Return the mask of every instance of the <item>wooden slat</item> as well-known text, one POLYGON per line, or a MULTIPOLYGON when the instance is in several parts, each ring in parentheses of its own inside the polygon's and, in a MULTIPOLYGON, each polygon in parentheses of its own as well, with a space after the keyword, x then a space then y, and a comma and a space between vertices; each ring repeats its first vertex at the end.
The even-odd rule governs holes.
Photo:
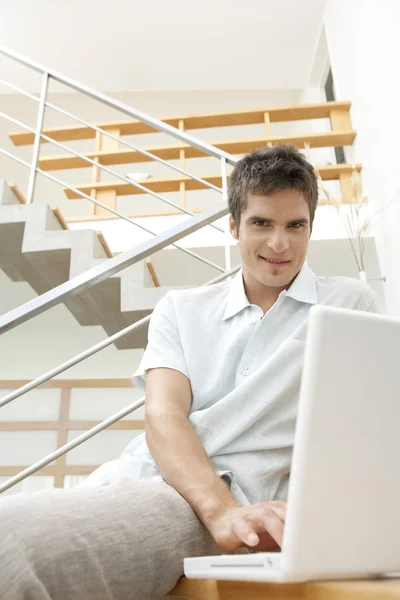
MULTIPOLYGON (((121 420, 107 427, 107 429, 124 430, 143 430, 145 426, 145 422, 142 418, 141 420, 121 420)), ((66 424, 66 428, 69 430, 88 430, 97 425, 102 421, 92 420, 75 420, 73 421, 68 421, 66 424)))
POLYGON ((349 110, 335 108, 330 111, 331 130, 336 131, 346 131, 352 128, 351 118, 349 110))
MULTIPOLYGON (((101 423, 101 421, 93 420, 65 420, 65 422, 60 420, 61 421, 0 421, 0 431, 55 431, 60 429, 60 422, 65 423, 65 430, 87 430, 101 423)), ((107 429, 124 430, 140 430, 144 429, 144 420, 124 420, 110 425, 107 429)), ((58 444, 57 447, 62 446, 65 442, 58 444)))
MULTIPOLYGON (((263 146, 269 142, 273 145, 282 144, 291 144, 303 150, 306 142, 312 147, 331 147, 352 145, 357 133, 353 130, 346 132, 329 132, 283 136, 274 136, 269 138, 216 142, 211 143, 216 147, 230 154, 245 154, 263 146)), ((87 153, 83 155, 93 159, 98 158, 100 163, 107 166, 114 165, 149 162, 153 160, 136 151, 132 150, 122 150, 115 152, 87 153)), ((86 168, 90 165, 83 159, 73 155, 42 157, 39 161, 39 167, 45 171, 81 168, 86 168)), ((179 159, 181 150, 185 149, 185 158, 196 158, 205 156, 203 152, 194 147, 184 144, 179 145, 149 148, 147 151, 164 160, 174 160, 179 159)))
POLYGON ((65 475, 88 475, 90 474, 100 466, 101 465, 67 465, 65 469, 65 475))
MULTIPOLYGON (((185 176, 160 179, 152 178, 143 182, 143 185, 150 190, 159 193, 174 192, 179 191, 181 182, 185 182, 185 189, 190 191, 204 189, 209 189, 197 181, 185 176)), ((95 185, 91 184, 76 185, 72 186, 84 193, 89 194, 92 188, 104 190, 111 189, 115 189, 118 196, 143 194, 143 191, 129 184, 120 181, 118 182, 102 182, 95 185)), ((351 173, 354 167, 357 171, 361 171, 363 165, 359 164, 355 165, 341 164, 315 167, 323 180, 339 180, 342 173, 351 173)), ((221 175, 201 175, 200 178, 218 187, 222 188, 222 180, 221 175)), ((65 187, 64 191, 68 199, 81 199, 80 195, 65 187)))
POLYGON ((160 287, 160 283, 155 270, 152 260, 148 257, 145 261, 147 267, 150 273, 153 283, 155 287, 160 287))
POLYGON ((0 431, 54 431, 59 429, 59 421, 0 421, 0 431))
POLYGON ((352 173, 353 169, 359 172, 362 170, 362 164, 359 163, 355 164, 338 164, 328 165, 320 167, 315 167, 315 169, 320 175, 322 180, 340 180, 340 175, 344 173, 352 173))
MULTIPOLYGON (((180 191, 180 183, 185 182, 185 189, 189 191, 203 189, 210 189, 203 185, 197 181, 185 176, 161 179, 153 178, 140 182, 143 186, 157 193, 162 193, 180 191)), ((75 187, 86 194, 92 188, 105 190, 110 189, 116 189, 118 196, 143 194, 144 192, 138 188, 122 181, 114 182, 102 182, 95 185, 91 184, 77 185, 75 187)), ((201 178, 212 184, 221 187, 222 183, 221 175, 210 175, 201 178)), ((64 191, 68 199, 80 199, 83 197, 65 187, 64 191)))
MULTIPOLYGON (((98 202, 115 210, 116 208, 116 194, 115 189, 109 189, 105 191, 101 190, 94 192, 95 198, 98 202)), ((97 153, 99 150, 103 153, 118 152, 120 148, 119 142, 115 139, 110 138, 101 134, 99 137, 99 147, 95 148, 97 153)), ((107 209, 97 205, 94 205, 94 214, 103 216, 109 213, 107 209)), ((120 137, 120 132, 119 128, 114 128, 109 131, 116 137, 120 137)), ((100 181, 100 170, 98 167, 94 167, 98 172, 99 179, 96 181, 100 181)))
POLYGON ((353 179, 351 173, 342 173, 339 178, 340 184, 341 196, 342 202, 347 204, 351 202, 353 198, 354 192, 353 179))
MULTIPOLYGON (((129 218, 141 218, 166 216, 179 215, 183 215, 182 211, 178 209, 165 209, 167 210, 152 211, 136 212, 131 214, 129 213, 125 215, 129 218)), ((69 217, 68 220, 69 223, 82 222, 92 222, 108 220, 119 219, 119 217, 110 213, 109 215, 101 216, 69 217)), ((205 211, 207 207, 203 207, 199 208, 194 208, 190 210, 194 214, 199 214, 205 211)))
MULTIPOLYGON (((92 379, 55 379, 44 382, 37 388, 52 388, 61 389, 66 387, 73 388, 85 388, 108 387, 133 387, 130 379, 126 378, 112 378, 108 379, 94 378, 92 379)), ((11 380, 0 380, 0 389, 16 389, 31 382, 31 380, 9 379, 11 380)), ((25 397, 33 397, 29 395, 25 397)))
POLYGON ((8 184, 10 188, 14 193, 18 200, 21 204, 26 204, 26 200, 24 196, 17 185, 18 184, 12 183, 10 183, 8 184))
MULTIPOLYGON (((114 256, 102 232, 101 231, 97 231, 96 233, 98 237, 100 242, 105 250, 108 257, 111 258, 114 256)), ((97 215, 99 219, 103 219, 105 215, 97 215)))
MULTIPOLYGON (((180 185, 180 202, 181 206, 185 207, 186 205, 186 186, 185 182, 181 180, 180 185)), ((181 170, 185 170, 185 150, 180 150, 179 157, 180 161, 179 166, 181 170)), ((180 120, 179 123, 179 130, 181 131, 185 131, 185 124, 184 120, 180 120)))
MULTIPOLYGON (((4 476, 11 477, 18 474, 30 465, 21 466, 17 465, 15 466, 0 466, 0 476, 4 476)), ((46 466, 41 469, 35 473, 35 475, 44 476, 46 475, 53 476, 55 475, 55 466, 46 466)))
MULTIPOLYGON (((331 109, 339 109, 350 110, 351 102, 329 102, 317 104, 308 104, 247 110, 222 112, 194 115, 188 115, 172 117, 162 117, 160 121, 179 129, 179 121, 185 121, 185 130, 201 129, 217 127, 256 124, 264 124, 264 114, 268 112, 271 122, 281 122, 325 118, 329 118, 331 109)), ((80 140, 95 138, 96 131, 86 126, 74 126, 72 127, 59 127, 46 129, 42 132, 56 141, 80 140)), ((121 136, 158 132, 152 128, 137 120, 96 123, 97 127, 108 130, 118 126, 121 136)), ((9 133, 9 137, 16 146, 29 145, 34 143, 34 133, 23 131, 9 133)), ((42 144, 47 142, 43 139, 42 144)))
MULTIPOLYGON (((95 184, 100 182, 101 178, 100 168, 92 165, 92 183, 95 184)), ((103 136, 98 132, 96 132, 95 137, 95 151, 97 152, 101 151, 101 140, 103 136)), ((96 203, 90 203, 89 210, 90 214, 94 215, 96 211, 96 203)), ((90 197, 95 200, 97 193, 95 189, 91 188, 90 191, 90 197)), ((98 163, 98 159, 95 159, 95 163, 98 163)))
MULTIPOLYGON (((168 210, 150 211, 145 211, 125 214, 128 217, 134 219, 140 218, 176 216, 177 215, 182 215, 182 212, 178 209, 166 209, 168 210)), ((91 216, 71 217, 67 218, 69 223, 93 222, 100 221, 118 219, 119 217, 112 214, 108 215, 102 216, 91 216)), ((191 211, 195 214, 199 214, 211 207, 209 206, 200 207, 192 208, 191 211)), ((322 206, 330 204, 329 200, 327 198, 323 197, 318 200, 318 206, 322 206)), ((350 201, 349 197, 344 196, 341 202, 347 205, 350 201)))
POLYGON ((68 230, 69 228, 68 224, 65 219, 63 215, 58 207, 52 208, 53 213, 61 225, 64 230, 68 230))
MULTIPOLYGON (((66 465, 64 475, 88 475, 101 465, 66 465)), ((16 465, 14 466, 0 466, 0 476, 13 476, 18 474, 29 466, 31 465, 16 465)), ((54 466, 46 466, 41 469, 30 476, 37 476, 44 475, 55 476, 56 470, 54 466)))

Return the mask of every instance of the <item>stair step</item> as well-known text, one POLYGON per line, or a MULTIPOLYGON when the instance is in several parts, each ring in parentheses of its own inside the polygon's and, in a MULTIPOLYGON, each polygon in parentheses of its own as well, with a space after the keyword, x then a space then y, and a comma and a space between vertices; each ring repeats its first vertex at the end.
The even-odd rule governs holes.
MULTIPOLYGON (((26 281, 40 295, 108 259, 112 254, 102 235, 92 230, 69 230, 59 210, 44 204, 21 204, 21 200, 4 181, 0 181, 0 268, 14 281, 26 281)), ((101 325, 109 336, 117 332, 151 313, 157 303, 169 289, 164 287, 145 287, 146 279, 152 281, 147 272, 149 267, 144 260, 134 265, 79 294, 68 298, 64 303, 81 325, 86 326, 101 325)), ((147 339, 147 325, 136 332, 125 337, 115 343, 116 347, 122 349, 146 347, 147 339)))
MULTIPOLYGON (((271 136, 257 139, 211 142, 213 146, 229 154, 246 154, 269 143, 274 144, 291 144, 303 150, 306 143, 312 148, 346 146, 352 144, 357 133, 353 130, 341 132, 330 132, 281 136, 271 136)), ((93 160, 98 159, 99 163, 107 166, 125 164, 151 162, 152 159, 135 150, 119 150, 112 152, 89 152, 82 155, 93 160)), ((39 161, 39 167, 44 171, 60 170, 91 167, 85 159, 69 154, 68 155, 41 157, 39 161)), ((164 160, 174 160, 179 159, 181 150, 185 150, 185 158, 205 157, 204 153, 196 147, 182 143, 178 145, 146 148, 146 151, 164 160)))
MULTIPOLYGON (((180 191, 181 182, 185 184, 185 190, 190 191, 204 189, 209 189, 198 181, 186 176, 179 176, 170 178, 151 178, 138 182, 148 189, 157 193, 175 192, 180 191)), ((91 190, 100 191, 115 190, 118 196, 142 194, 145 193, 135 186, 122 181, 110 181, 106 182, 83 184, 79 184, 71 186, 90 196, 91 190)), ((315 167, 323 180, 339 180, 341 174, 351 173, 355 169, 360 172, 363 166, 360 164, 353 165, 349 164, 336 164, 334 165, 326 165, 315 167)), ((222 189, 222 179, 221 175, 216 174, 214 175, 201 175, 199 178, 222 189)), ((67 188, 63 188, 68 199, 81 199, 82 197, 77 193, 67 188)))
MULTIPOLYGON (((305 104, 282 107, 274 107, 193 115, 163 117, 159 120, 178 129, 181 121, 185 123, 185 130, 202 129, 217 127, 256 124, 264 124, 266 112, 269 116, 270 123, 312 119, 329 118, 332 110, 349 110, 352 102, 346 101, 335 101, 316 104, 305 104)), ((90 127, 79 125, 77 126, 49 128, 43 130, 44 134, 59 142, 74 140, 95 139, 96 131, 90 127)), ((96 123, 97 127, 103 129, 119 129, 121 136, 128 135, 157 133, 153 128, 140 121, 132 119, 123 121, 96 123)), ((26 131, 10 132, 9 137, 16 146, 30 145, 34 143, 34 134, 26 131)), ((48 143, 47 140, 42 139, 41 143, 48 143)))

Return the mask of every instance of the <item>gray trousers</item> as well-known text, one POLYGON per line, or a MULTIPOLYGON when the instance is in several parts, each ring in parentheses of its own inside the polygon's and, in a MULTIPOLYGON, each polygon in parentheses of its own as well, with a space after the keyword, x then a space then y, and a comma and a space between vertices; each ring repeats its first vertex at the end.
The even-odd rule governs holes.
POLYGON ((80 487, 68 490, 53 490, 30 494, 20 494, 0 498, 0 600, 160 600, 171 590, 183 573, 183 558, 191 556, 219 554, 223 553, 216 545, 208 531, 199 520, 190 506, 173 488, 163 482, 126 480, 117 484, 108 486, 80 487))

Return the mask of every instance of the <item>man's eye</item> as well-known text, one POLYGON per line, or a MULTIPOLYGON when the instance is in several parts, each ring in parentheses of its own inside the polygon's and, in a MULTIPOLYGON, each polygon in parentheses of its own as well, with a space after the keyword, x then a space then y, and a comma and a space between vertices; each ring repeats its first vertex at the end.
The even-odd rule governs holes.
POLYGON ((291 227, 297 229, 301 228, 304 225, 300 223, 294 223, 296 224, 291 224, 291 227))
POLYGON ((264 221, 256 221, 253 223, 257 226, 262 226, 266 224, 266 222, 264 221))

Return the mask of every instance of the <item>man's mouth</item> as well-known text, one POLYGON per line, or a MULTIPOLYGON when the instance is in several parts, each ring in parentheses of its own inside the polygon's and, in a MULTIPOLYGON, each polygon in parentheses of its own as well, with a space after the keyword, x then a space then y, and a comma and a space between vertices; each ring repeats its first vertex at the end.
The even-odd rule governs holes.
POLYGON ((282 268, 288 264, 290 263, 290 261, 286 261, 275 259, 270 259, 260 256, 258 257, 264 262, 278 268, 282 268))

